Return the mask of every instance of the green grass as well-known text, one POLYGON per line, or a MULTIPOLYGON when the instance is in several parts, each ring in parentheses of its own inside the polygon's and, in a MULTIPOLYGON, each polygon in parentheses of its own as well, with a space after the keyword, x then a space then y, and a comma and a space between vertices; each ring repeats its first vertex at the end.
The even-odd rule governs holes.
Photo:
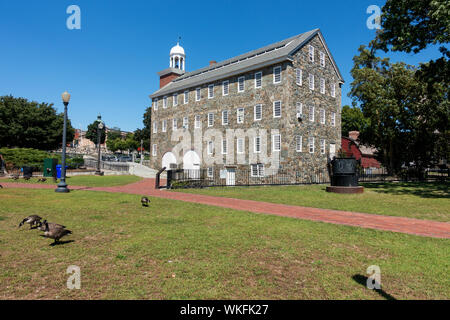
MULTIPOLYGON (((76 186, 99 187, 120 186, 140 181, 142 178, 136 176, 130 175, 116 175, 106 176, 84 175, 80 175, 76 176, 71 176, 66 178, 66 183, 70 186, 71 185, 76 186)), ((39 177, 34 177, 29 180, 25 180, 21 177, 19 180, 7 179, 1 179, 0 181, 10 182, 25 183, 56 184, 52 178, 45 178, 48 179, 44 182, 38 182, 39 177)))
POLYGON ((139 195, 117 194, 74 190, 68 194, 58 194, 50 190, 0 189, 0 299, 383 299, 391 297, 398 299, 448 299, 450 295, 450 261, 449 240, 437 239, 252 213, 177 201, 153 198, 149 208, 142 208, 139 195), (28 230, 28 225, 18 229, 19 220, 32 213, 38 214, 50 221, 64 224, 74 233, 65 239, 73 241, 51 247, 52 240, 41 237, 39 230, 28 230), (371 265, 380 265, 383 292, 368 290, 365 286, 366 269, 371 265), (65 272, 71 264, 81 267, 81 290, 70 290, 65 286, 69 275, 65 272))
POLYGON ((450 222, 450 202, 449 183, 386 183, 384 184, 364 184, 365 190, 363 194, 341 194, 329 193, 325 191, 325 185, 279 186, 237 187, 219 187, 200 189, 178 189, 174 191, 215 196, 243 199, 310 207, 350 211, 395 216, 450 222))

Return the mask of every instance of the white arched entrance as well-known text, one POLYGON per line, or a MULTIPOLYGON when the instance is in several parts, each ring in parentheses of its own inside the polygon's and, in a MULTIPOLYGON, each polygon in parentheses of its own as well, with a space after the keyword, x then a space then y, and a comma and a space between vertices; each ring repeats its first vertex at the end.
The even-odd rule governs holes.
POLYGON ((189 170, 189 177, 192 178, 199 178, 200 176, 200 158, 196 152, 191 150, 191 151, 186 152, 186 153, 183 158, 183 169, 185 170, 189 170))
POLYGON ((176 165, 177 163, 175 155, 171 152, 166 152, 162 158, 162 167, 166 167, 166 170, 170 170, 172 164, 176 165))
POLYGON ((183 158, 183 168, 186 169, 200 169, 200 158, 196 152, 191 150, 191 151, 186 152, 186 153, 183 158))

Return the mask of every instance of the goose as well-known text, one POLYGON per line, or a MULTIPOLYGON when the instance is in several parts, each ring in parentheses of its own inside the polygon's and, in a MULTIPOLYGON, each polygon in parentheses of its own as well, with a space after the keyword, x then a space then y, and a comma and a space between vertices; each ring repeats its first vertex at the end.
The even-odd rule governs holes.
POLYGON ((0 185, 0 189, 4 188, 2 187, 4 186, 0 185))
POLYGON ((27 177, 23 177, 25 178, 23 179, 27 181, 31 179, 30 178, 29 176, 25 176, 27 177))
POLYGON ((22 220, 22 221, 19 225, 19 227, 26 223, 30 224, 30 229, 32 229, 32 226, 35 225, 39 224, 41 219, 43 219, 40 216, 36 215, 30 215, 22 220))
POLYGON ((44 182, 48 179, 44 178, 41 178, 36 181, 38 182, 44 182))
POLYGON ((41 231, 45 231, 45 224, 48 224, 49 228, 49 229, 60 228, 66 228, 66 226, 60 224, 48 222, 47 220, 42 221, 44 222, 39 222, 38 229, 41 231))
POLYGON ((73 232, 67 229, 58 227, 50 228, 49 223, 47 222, 45 222, 44 227, 45 225, 44 233, 44 237, 54 239, 54 243, 58 243, 60 238, 61 238, 69 234, 73 234, 71 233, 73 232))
POLYGON ((13 175, 12 178, 14 180, 18 180, 19 178, 19 176, 17 175, 13 175))
POLYGON ((147 197, 143 197, 142 196, 141 201, 142 206, 147 207, 148 207, 150 201, 147 197))

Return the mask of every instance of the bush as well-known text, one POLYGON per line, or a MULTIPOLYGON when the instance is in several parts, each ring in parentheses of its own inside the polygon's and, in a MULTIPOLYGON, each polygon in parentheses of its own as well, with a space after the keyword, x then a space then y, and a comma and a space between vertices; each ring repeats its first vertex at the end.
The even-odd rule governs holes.
POLYGON ((25 166, 29 166, 34 168, 38 170, 42 170, 43 164, 44 159, 49 157, 49 154, 47 152, 35 149, 27 148, 13 148, 15 149, 2 148, 0 150, 0 154, 2 154, 4 159, 7 164, 7 167, 14 167, 19 168, 25 166))

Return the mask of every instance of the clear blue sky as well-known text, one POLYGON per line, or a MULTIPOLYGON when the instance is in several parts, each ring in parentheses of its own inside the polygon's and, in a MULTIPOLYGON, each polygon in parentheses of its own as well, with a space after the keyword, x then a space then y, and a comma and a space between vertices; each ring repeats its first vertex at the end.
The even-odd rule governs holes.
MULTIPOLYGON (((150 103, 149 94, 158 89, 159 81, 156 72, 168 67, 170 49, 180 35, 187 55, 185 68, 190 71, 206 66, 210 60, 220 61, 315 28, 320 28, 346 82, 343 87, 343 105, 351 102, 347 95, 351 81, 350 71, 353 58, 360 44, 368 44, 376 32, 366 27, 367 7, 372 4, 382 6, 385 0, 302 1, 298 0, 256 1, 241 0, 205 1, 164 1, 49 0, 42 1, 0 0, 0 38, 2 42, 0 53, 0 95, 11 95, 36 101, 54 103, 58 110, 62 110, 60 94, 67 89, 72 95, 69 111, 73 126, 85 128, 101 113, 108 126, 116 126, 129 131, 142 127, 142 115, 150 103), (70 30, 66 28, 67 6, 75 4, 81 8, 81 30, 70 30)), ((389 54, 393 59, 415 64, 440 56, 436 48, 431 48, 419 54, 389 54)))

